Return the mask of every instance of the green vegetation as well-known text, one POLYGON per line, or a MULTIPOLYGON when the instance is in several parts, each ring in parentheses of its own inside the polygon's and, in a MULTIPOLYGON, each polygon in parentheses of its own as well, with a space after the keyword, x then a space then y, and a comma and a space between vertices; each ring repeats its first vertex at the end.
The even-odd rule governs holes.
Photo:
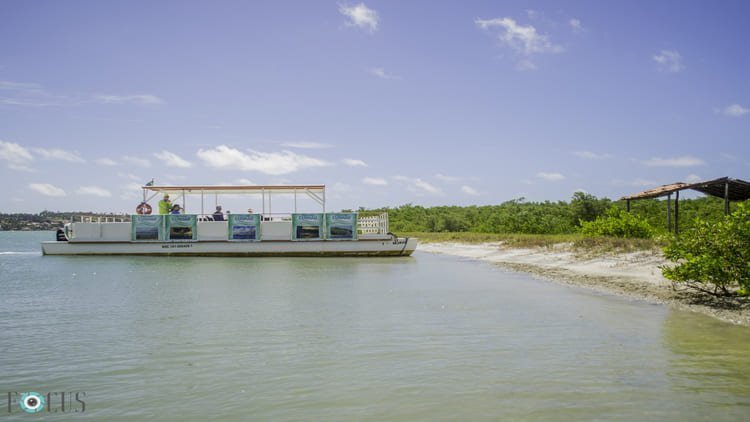
MULTIPOLYGON (((653 199, 632 202, 631 214, 634 220, 629 219, 625 213, 606 214, 613 207, 623 212, 626 208, 626 203, 577 192, 569 202, 561 201, 528 202, 523 198, 511 200, 498 205, 476 206, 440 206, 428 208, 409 204, 398 207, 369 210, 360 209, 359 212, 388 212, 391 231, 398 233, 407 232, 462 232, 508 234, 551 234, 560 235, 581 233, 581 228, 584 223, 613 217, 622 221, 605 222, 614 226, 624 226, 625 234, 644 235, 643 230, 647 224, 651 231, 649 237, 668 235, 666 212, 666 201, 653 199)), ((707 221, 718 221, 723 218, 723 200, 711 197, 680 200, 680 230, 690 230, 697 218, 707 221)), ((603 231, 589 234, 613 235, 603 231)))
POLYGON ((52 230, 62 226, 64 221, 70 221, 72 213, 60 213, 44 211, 38 214, 23 213, 7 214, 0 214, 0 227, 4 230, 8 231, 13 230, 52 230))
POLYGON ((652 238, 655 231, 644 218, 640 217, 616 207, 617 206, 613 206, 606 211, 605 215, 596 217, 595 221, 581 221, 581 231, 584 235, 593 236, 603 236, 623 238, 641 238, 645 239, 652 238))
MULTIPOLYGON (((652 250, 662 247, 671 234, 667 227, 666 210, 666 201, 654 199, 631 202, 631 212, 627 214, 625 201, 614 201, 579 192, 568 202, 527 202, 522 198, 513 200, 497 205, 460 207, 452 206, 425 207, 408 204, 400 207, 371 210, 359 209, 360 213, 388 212, 391 231, 401 235, 419 237, 422 242, 458 242, 469 243, 502 242, 508 246, 523 247, 547 247, 562 243, 572 244, 574 248, 589 251, 610 252, 625 252, 639 250, 652 250)), ((723 220, 723 200, 711 197, 680 200, 680 229, 685 233, 700 225, 701 221, 718 222, 723 220)), ((674 203, 672 203, 672 215, 674 220, 674 203)))
POLYGON ((65 223, 70 222, 73 217, 86 216, 119 217, 127 217, 119 214, 107 214, 87 212, 69 212, 49 211, 45 210, 37 214, 25 213, 16 213, 4 214, 0 213, 0 230, 11 231, 51 230, 62 227, 65 223))
POLYGON ((730 215, 718 221, 696 220, 692 228, 681 235, 673 237, 664 250, 665 256, 677 265, 662 267, 663 275, 668 279, 685 284, 691 288, 718 295, 728 295, 736 293, 746 295, 750 293, 750 201, 738 205, 736 210, 730 215))

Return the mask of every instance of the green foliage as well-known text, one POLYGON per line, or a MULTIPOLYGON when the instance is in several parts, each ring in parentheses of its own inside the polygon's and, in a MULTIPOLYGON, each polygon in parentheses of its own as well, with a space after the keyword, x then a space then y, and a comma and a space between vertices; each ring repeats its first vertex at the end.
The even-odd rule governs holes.
POLYGON ((611 201, 607 198, 598 199, 593 195, 579 191, 574 193, 574 194, 570 202, 570 207, 574 224, 579 225, 583 222, 593 221, 599 216, 603 215, 606 210, 610 207, 611 201))
MULTIPOLYGON (((389 215, 390 229, 394 232, 422 232, 451 233, 462 232, 508 234, 570 234, 581 233, 582 224, 595 221, 613 207, 625 211, 626 205, 624 201, 614 202, 606 198, 600 198, 578 191, 569 202, 561 201, 528 202, 523 198, 508 201, 498 205, 476 206, 448 206, 426 207, 409 204, 394 208, 386 208, 371 210, 359 209, 360 213, 375 213, 387 211, 389 215)), ((642 229, 638 236, 667 235, 666 201, 657 199, 632 201, 632 215, 637 221, 633 225, 642 229), (644 234, 647 226, 649 229, 648 234, 644 234)), ((680 201, 680 230, 688 230, 693 226, 695 217, 718 222, 723 216, 723 200, 711 197, 703 197, 696 199, 684 199, 680 201)), ((626 230, 627 237, 636 235, 626 230)), ((674 200, 671 210, 674 216, 674 200)), ((611 236, 622 236, 614 232, 611 236)), ((613 233, 604 230, 599 233, 613 233)), ((629 218, 624 224, 632 222, 629 218)))
POLYGON ((665 257, 676 263, 676 266, 662 266, 663 275, 670 280, 687 283, 692 287, 713 293, 729 294, 732 287, 739 287, 739 294, 747 294, 750 290, 750 203, 746 202, 738 205, 736 211, 717 222, 713 222, 697 219, 691 229, 679 236, 675 236, 664 249, 665 257))
POLYGON ((613 206, 608 209, 604 216, 599 216, 593 221, 581 221, 581 229, 582 233, 589 236, 606 236, 622 238, 643 238, 647 239, 653 237, 654 231, 646 220, 633 214, 613 206))
MULTIPOLYGON (((693 227, 696 217, 702 220, 717 221, 723 218, 724 207, 723 203, 723 199, 707 196, 694 199, 681 199, 679 206, 679 223, 681 232, 687 230, 693 227)), ((631 201, 631 212, 645 219, 654 230, 658 233, 667 234, 666 204, 666 200, 662 199, 650 199, 646 200, 631 201)), ((625 201, 619 201, 616 205, 624 210, 626 206, 625 201)), ((672 201, 672 216, 674 222, 674 201, 672 201)))
POLYGON ((388 212, 391 231, 396 232, 467 232, 490 233, 559 234, 575 233, 577 229, 574 216, 569 205, 564 201, 554 202, 547 201, 539 203, 527 202, 523 198, 504 202, 500 205, 463 207, 455 206, 443 206, 428 208, 408 204, 397 208, 377 210, 388 212))

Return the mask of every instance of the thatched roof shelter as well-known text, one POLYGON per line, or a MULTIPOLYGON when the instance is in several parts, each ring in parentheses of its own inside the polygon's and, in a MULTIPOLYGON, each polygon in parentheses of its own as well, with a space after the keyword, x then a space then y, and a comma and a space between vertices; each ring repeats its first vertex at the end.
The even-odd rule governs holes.
POLYGON ((725 205, 725 214, 729 214, 730 210, 730 201, 742 201, 750 199, 750 182, 738 179, 726 177, 693 183, 678 182, 661 186, 620 198, 627 202, 627 208, 630 212, 630 200, 637 200, 655 198, 667 196, 667 223, 670 231, 672 227, 671 220, 671 197, 674 192, 675 195, 674 215, 675 217, 674 232, 678 234, 679 202, 679 192, 688 189, 724 199, 725 205))

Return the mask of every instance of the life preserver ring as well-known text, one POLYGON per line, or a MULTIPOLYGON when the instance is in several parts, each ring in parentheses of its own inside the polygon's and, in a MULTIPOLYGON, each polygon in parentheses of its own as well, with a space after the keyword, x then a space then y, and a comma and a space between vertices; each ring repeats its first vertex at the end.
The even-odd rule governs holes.
POLYGON ((152 208, 148 203, 142 202, 136 208, 136 213, 139 215, 148 215, 152 213, 152 208))

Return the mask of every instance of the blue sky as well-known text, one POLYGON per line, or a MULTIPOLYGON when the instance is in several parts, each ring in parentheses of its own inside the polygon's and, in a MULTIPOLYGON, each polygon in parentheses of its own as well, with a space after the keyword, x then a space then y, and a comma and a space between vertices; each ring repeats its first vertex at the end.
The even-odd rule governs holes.
MULTIPOLYGON (((750 60, 745 43, 750 37, 748 2, 539 2, 403 2, 368 1, 364 2, 307 1, 293 2, 189 2, 7 1, 0 3, 0 178, 0 211, 85 210, 132 212, 141 195, 137 186, 155 177, 158 184, 327 184, 330 209, 391 205, 492 204, 520 197, 535 200, 568 200, 576 189, 613 198, 667 183, 728 176, 750 180, 750 60)), ((246 204, 226 198, 236 208, 246 204)))

